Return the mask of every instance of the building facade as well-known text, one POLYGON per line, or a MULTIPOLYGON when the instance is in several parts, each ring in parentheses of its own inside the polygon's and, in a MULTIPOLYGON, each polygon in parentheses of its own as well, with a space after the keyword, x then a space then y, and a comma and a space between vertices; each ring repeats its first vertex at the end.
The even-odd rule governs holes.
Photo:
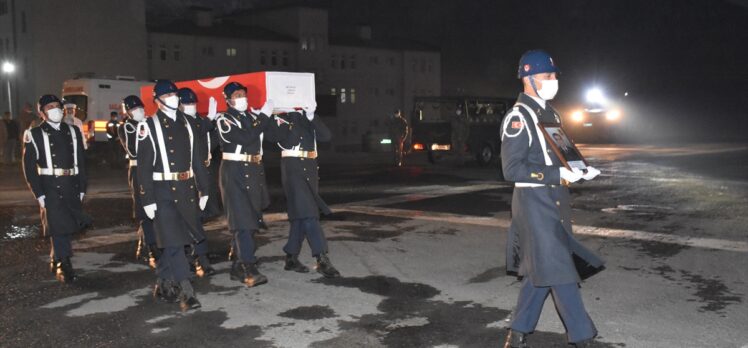
MULTIPOLYGON (((258 71, 291 71, 315 73, 317 94, 335 97, 335 112, 325 119, 333 131, 335 148, 342 150, 359 150, 365 134, 377 137, 387 133, 386 119, 397 109, 410 113, 414 96, 435 96, 441 94, 441 55, 438 49, 418 43, 399 40, 374 40, 370 28, 363 26, 348 34, 329 29, 328 10, 298 6, 246 11, 216 18, 209 8, 191 8, 186 18, 147 22, 144 0, 119 1, 109 0, 46 1, 42 0, 0 0, 0 43, 0 60, 13 60, 18 68, 11 78, 13 102, 33 102, 41 93, 59 93, 64 80, 79 77, 114 78, 118 76, 128 76, 140 80, 167 78, 177 81, 258 71)), ((0 110, 7 108, 7 92, 0 99, 0 110)))

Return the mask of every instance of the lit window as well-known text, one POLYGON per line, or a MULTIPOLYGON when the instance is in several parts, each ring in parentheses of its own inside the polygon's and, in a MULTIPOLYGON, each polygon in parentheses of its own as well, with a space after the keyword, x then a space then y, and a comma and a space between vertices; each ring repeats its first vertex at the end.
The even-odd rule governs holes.
POLYGON ((340 91, 340 102, 342 103, 346 103, 346 90, 345 88, 341 88, 340 91))
POLYGON ((308 50, 308 42, 306 38, 302 38, 301 43, 301 50, 305 51, 308 50))
POLYGON ((355 104, 356 102, 356 92, 355 88, 351 88, 350 93, 350 100, 351 104, 355 104))
POLYGON ((227 48, 226 51, 226 55, 230 57, 235 57, 237 54, 237 49, 235 48, 227 48))
POLYGON ((336 88, 331 88, 331 95, 334 96, 338 93, 336 93, 336 88))

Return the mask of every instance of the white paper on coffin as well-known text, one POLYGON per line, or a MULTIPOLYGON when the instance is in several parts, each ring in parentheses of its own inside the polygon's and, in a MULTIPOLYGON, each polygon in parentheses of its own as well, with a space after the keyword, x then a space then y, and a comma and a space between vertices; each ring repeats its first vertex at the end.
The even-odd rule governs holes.
POLYGON ((273 101, 276 111, 291 111, 295 108, 314 105, 316 99, 314 73, 269 72, 266 72, 266 98, 273 101))

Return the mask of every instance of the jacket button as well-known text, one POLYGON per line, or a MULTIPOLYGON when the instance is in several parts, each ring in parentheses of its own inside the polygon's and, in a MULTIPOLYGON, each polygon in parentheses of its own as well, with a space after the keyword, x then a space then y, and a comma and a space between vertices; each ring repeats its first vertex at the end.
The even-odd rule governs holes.
POLYGON ((194 202, 194 198, 191 198, 190 201, 193 202, 194 202))
POLYGON ((174 202, 177 203, 178 203, 178 200, 175 199, 174 202))
POLYGON ((250 176, 247 174, 245 174, 245 178, 248 178, 250 176))
POLYGON ((560 206, 560 201, 556 201, 556 205, 559 206, 560 206))
POLYGON ((172 191, 176 191, 176 188, 174 187, 172 187, 172 191))
POLYGON ((563 223, 564 223, 564 219, 561 219, 560 222, 563 223))
POLYGON ((247 191, 249 188, 250 190, 250 186, 246 186, 247 191))
POLYGON ((174 153, 174 149, 172 149, 171 148, 170 153, 174 153))

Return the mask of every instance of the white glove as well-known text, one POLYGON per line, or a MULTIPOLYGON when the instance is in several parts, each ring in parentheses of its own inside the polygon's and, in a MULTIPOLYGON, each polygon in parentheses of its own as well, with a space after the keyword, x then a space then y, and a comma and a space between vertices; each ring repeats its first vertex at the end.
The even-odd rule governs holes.
POLYGON ((266 115, 267 116, 272 116, 272 113, 274 109, 274 102, 271 100, 267 100, 265 104, 262 107, 260 111, 261 113, 266 115))
POLYGON ((209 196, 205 195, 207 196, 204 196, 200 197, 199 202, 199 206, 201 211, 204 210, 207 204, 209 196))
POLYGON ((147 217, 152 220, 155 218, 155 214, 157 209, 156 203, 153 203, 143 207, 147 217))
POLYGON ((209 107, 207 116, 209 120, 213 121, 217 116, 217 102, 215 98, 210 96, 209 101, 209 107))
POLYGON ((583 179, 588 181, 593 179, 598 176, 601 172, 597 169, 591 166, 589 166, 585 169, 587 169, 587 173, 583 175, 583 179))
POLYGON ((45 195, 42 195, 37 198, 39 204, 41 208, 45 208, 45 195))
POLYGON ((309 121, 311 121, 313 120, 315 115, 314 114, 316 110, 317 105, 316 102, 313 102, 312 104, 303 108, 303 109, 306 113, 306 116, 309 121))
POLYGON ((560 175, 561 179, 565 180, 571 183, 577 182, 578 181, 583 177, 583 173, 578 169, 574 167, 571 171, 565 167, 560 167, 560 175))
POLYGON ((85 194, 84 192, 80 192, 80 200, 83 201, 83 199, 85 195, 85 194))

